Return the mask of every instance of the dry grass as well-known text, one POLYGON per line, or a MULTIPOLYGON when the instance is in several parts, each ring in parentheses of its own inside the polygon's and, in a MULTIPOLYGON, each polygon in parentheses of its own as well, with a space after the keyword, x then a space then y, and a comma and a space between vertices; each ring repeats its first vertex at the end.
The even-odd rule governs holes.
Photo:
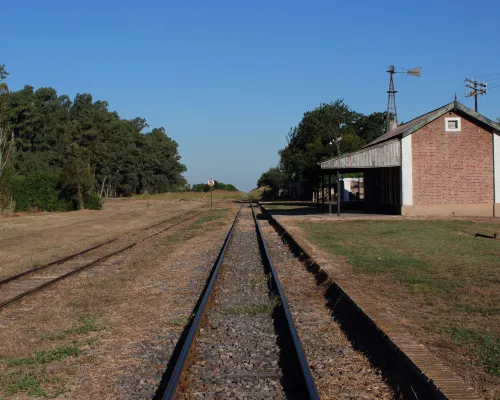
MULTIPOLYGON (((140 199, 163 200, 178 200, 182 201, 203 200, 210 200, 210 192, 176 192, 174 193, 167 193, 147 195, 141 195, 132 197, 131 199, 140 199)), ((245 192, 237 191, 213 190, 212 195, 214 200, 220 200, 239 199, 247 196, 245 192)))
POLYGON ((488 398, 493 399, 500 395, 500 241, 473 237, 475 232, 490 234, 500 231, 500 224, 492 222, 454 221, 351 221, 330 223, 326 222, 295 222, 295 226, 301 229, 307 241, 327 252, 332 257, 343 257, 349 264, 338 263, 344 278, 354 280, 380 304, 385 304, 391 312, 421 340, 425 342, 438 356, 446 360, 453 369, 476 386, 488 398))
POLYGON ((0 258, 1 262, 0 277, 4 277, 37 265, 45 263, 102 242, 125 233, 138 230, 170 217, 181 214, 193 209, 206 209, 208 203, 201 201, 185 202, 161 200, 149 201, 145 200, 131 201, 120 199, 105 200, 104 209, 99 211, 81 211, 61 213, 50 213, 22 214, 15 218, 0 218, 0 258))
MULTIPOLYGON (((219 225, 222 220, 228 228, 236 211, 230 203, 225 211, 217 212, 218 217, 199 223, 192 221, 140 244, 134 248, 80 274, 57 284, 0 311, 0 398, 11 399, 30 398, 34 396, 51 397, 61 394, 70 399, 124 398, 116 384, 125 375, 131 374, 145 362, 136 355, 136 347, 149 341, 160 331, 179 335, 183 327, 179 318, 187 320, 211 267, 210 260, 202 258, 203 251, 221 245, 227 230, 219 225), (172 235, 177 239, 168 240, 172 235)), ((162 369, 163 365, 150 367, 162 369)))

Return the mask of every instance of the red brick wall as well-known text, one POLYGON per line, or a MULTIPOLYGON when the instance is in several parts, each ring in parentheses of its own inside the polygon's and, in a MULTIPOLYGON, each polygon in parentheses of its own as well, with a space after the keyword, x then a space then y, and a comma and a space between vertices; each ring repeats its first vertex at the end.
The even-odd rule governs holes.
POLYGON ((413 186, 413 205, 493 203, 494 194, 493 181, 493 165, 492 134, 486 130, 460 115, 453 113, 448 113, 412 134, 413 186), (461 132, 445 132, 445 121, 446 117, 461 117, 461 132))

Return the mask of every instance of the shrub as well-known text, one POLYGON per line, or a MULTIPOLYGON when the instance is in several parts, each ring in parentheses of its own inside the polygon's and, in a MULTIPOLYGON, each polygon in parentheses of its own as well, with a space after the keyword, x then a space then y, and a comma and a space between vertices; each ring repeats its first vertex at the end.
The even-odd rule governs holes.
POLYGON ((98 210, 102 209, 103 203, 102 204, 102 199, 96 194, 92 192, 91 192, 84 196, 84 204, 86 209, 93 210, 98 210))
POLYGON ((51 172, 36 172, 29 173, 25 176, 16 175, 12 179, 13 197, 15 201, 15 211, 39 210, 50 211, 66 211, 72 209, 71 201, 60 196, 60 183, 59 174, 51 172))

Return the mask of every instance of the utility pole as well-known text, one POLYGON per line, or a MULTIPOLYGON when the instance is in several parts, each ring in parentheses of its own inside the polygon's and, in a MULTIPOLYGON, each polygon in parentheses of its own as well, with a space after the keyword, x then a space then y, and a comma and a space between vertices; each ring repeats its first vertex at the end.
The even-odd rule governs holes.
POLYGON ((465 94, 465 97, 470 97, 474 96, 475 100, 475 111, 478 112, 478 101, 477 96, 479 95, 483 95, 487 94, 487 84, 483 81, 484 82, 479 82, 473 79, 471 79, 467 77, 465 80, 467 89, 468 88, 473 90, 465 94))

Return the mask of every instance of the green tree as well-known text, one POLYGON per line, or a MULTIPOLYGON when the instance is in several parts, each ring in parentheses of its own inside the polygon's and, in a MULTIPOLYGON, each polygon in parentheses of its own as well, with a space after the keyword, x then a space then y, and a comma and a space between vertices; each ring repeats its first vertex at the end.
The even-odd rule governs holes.
POLYGON ((386 112, 375 112, 365 116, 361 116, 357 122, 356 127, 357 135, 361 138, 367 143, 368 143, 383 135, 385 132, 386 116, 386 112))
POLYGON ((10 159, 14 149, 14 135, 8 120, 8 96, 9 92, 7 84, 3 81, 9 76, 3 64, 0 67, 0 214, 4 214, 4 209, 8 207, 11 202, 12 195, 11 178, 12 171, 10 159))
POLYGON ((70 153, 66 160, 62 173, 62 181, 65 192, 71 199, 76 201, 80 210, 85 208, 84 199, 92 194, 94 189, 94 178, 89 169, 88 158, 87 152, 75 144, 71 147, 70 153))
POLYGON ((289 179, 289 176, 278 168, 270 168, 269 170, 263 173, 257 182, 257 187, 261 187, 266 186, 270 187, 272 189, 278 189, 284 185, 289 179))
MULTIPOLYGON (((34 88, 28 85, 16 92, 8 92, 2 82, 4 96, 0 96, 0 114, 9 126, 8 132, 14 133, 15 142, 10 138, 13 173, 19 177, 18 182, 26 182, 36 173, 46 173, 51 176, 44 181, 52 188, 59 187, 61 198, 73 201, 75 206, 81 208, 82 202, 87 207, 98 204, 89 193, 96 193, 102 197, 125 196, 144 193, 156 193, 183 189, 187 183, 182 175, 187 169, 181 162, 177 143, 167 135, 164 128, 155 128, 148 132, 142 133, 149 126, 143 118, 123 119, 116 112, 110 111, 107 102, 93 99, 92 94, 78 93, 72 101, 67 95, 59 95, 54 88, 34 88), (59 186, 53 184, 52 177, 58 177, 59 186), (78 174, 72 177, 70 172, 78 174), (3 113, 1 104, 5 105, 3 113), (92 192, 87 188, 93 186, 92 192)), ((14 195, 20 196, 25 184, 18 184, 14 195)), ((3 66, 0 70, 1 81, 7 76, 3 66)), ((36 193, 32 193, 31 197, 37 199, 36 193)))
MULTIPOLYGON (((234 191, 238 191, 238 190, 234 185, 230 184, 226 184, 220 181, 214 180, 214 184, 213 189, 216 190, 234 191)), ((210 186, 206 183, 198 183, 200 184, 195 184, 191 186, 191 190, 195 192, 206 192, 210 191, 210 186)))
POLYGON ((263 194, 264 197, 275 198, 278 194, 279 190, 290 179, 290 175, 283 171, 278 167, 276 168, 271 168, 267 171, 263 173, 260 177, 257 182, 257 187, 267 187, 263 194))
POLYGON ((280 158, 279 171, 285 172, 287 176, 295 176, 297 180, 307 181, 309 177, 309 171, 317 166, 318 162, 337 156, 340 149, 341 154, 355 151, 384 133, 385 119, 385 113, 375 113, 365 116, 354 111, 341 100, 327 104, 323 104, 311 111, 306 112, 298 125, 290 130, 287 136, 287 146, 279 151, 280 158), (339 148, 333 143, 341 137, 339 148))
POLYGON ((195 192, 207 192, 210 190, 208 184, 198 183, 200 184, 193 184, 191 189, 195 192))
POLYGON ((10 157, 14 148, 14 135, 8 120, 8 96, 9 92, 7 84, 4 81, 8 75, 4 65, 0 65, 0 70, 0 178, 2 173, 7 166, 10 157))
POLYGON ((289 175, 293 173, 302 178, 306 171, 324 159, 334 157, 337 153, 337 148, 329 143, 342 136, 340 148, 342 153, 356 150, 364 144, 364 140, 357 135, 357 125, 362 115, 352 111, 341 99, 329 104, 322 104, 312 111, 306 112, 298 126, 291 129, 287 137, 288 145, 280 151, 280 168, 289 175))
POLYGON ((2 174, 0 174, 0 216, 4 213, 5 209, 11 205, 12 199, 12 184, 11 179, 13 170, 11 164, 6 164, 2 174))

